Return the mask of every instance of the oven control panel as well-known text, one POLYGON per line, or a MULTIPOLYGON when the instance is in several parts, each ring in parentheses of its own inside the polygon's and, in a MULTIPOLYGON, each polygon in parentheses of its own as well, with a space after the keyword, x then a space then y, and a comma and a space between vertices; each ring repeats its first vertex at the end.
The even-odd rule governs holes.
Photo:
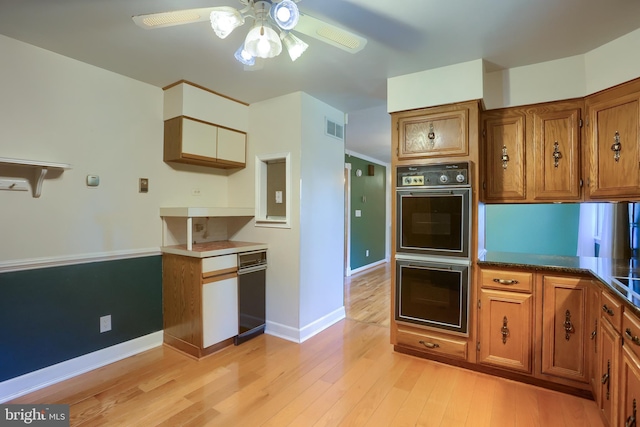
POLYGON ((443 186, 455 185, 460 186, 469 186, 469 163, 450 163, 448 164, 421 165, 419 166, 399 166, 397 169, 397 188, 443 186))

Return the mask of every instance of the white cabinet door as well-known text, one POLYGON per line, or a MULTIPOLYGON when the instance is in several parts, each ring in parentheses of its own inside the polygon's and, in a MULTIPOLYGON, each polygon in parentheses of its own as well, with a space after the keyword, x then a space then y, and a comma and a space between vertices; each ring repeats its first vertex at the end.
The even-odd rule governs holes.
POLYGON ((217 127, 212 125, 192 120, 187 118, 183 118, 182 127, 182 151, 181 152, 216 159, 217 139, 217 127))
POLYGON ((202 297, 203 311, 203 348, 205 348, 237 335, 238 333, 238 281, 237 276, 227 279, 204 284, 202 297))
POLYGON ((246 142, 246 134, 240 132, 218 127, 218 145, 217 158, 220 160, 226 160, 244 164, 246 160, 245 158, 246 142))

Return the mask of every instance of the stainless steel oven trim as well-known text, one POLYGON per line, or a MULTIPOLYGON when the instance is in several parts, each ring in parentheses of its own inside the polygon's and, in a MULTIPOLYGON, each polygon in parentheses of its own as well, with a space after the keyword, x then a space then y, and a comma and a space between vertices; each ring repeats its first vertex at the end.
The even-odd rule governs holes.
POLYGON ((398 188, 396 191, 396 253, 409 253, 428 255, 435 255, 439 254, 443 256, 464 258, 469 259, 470 255, 472 206, 471 203, 472 195, 470 186, 458 186, 454 187, 446 187, 446 189, 434 187, 428 188, 424 187, 418 188, 398 188), (428 248, 424 248, 408 246, 402 246, 402 197, 417 197, 414 195, 441 195, 447 193, 463 198, 463 208, 461 226, 462 248, 458 250, 428 248))
POLYGON ((394 310, 394 317, 397 322, 416 327, 420 327, 437 331, 457 334, 461 336, 469 336, 469 321, 470 299, 471 273, 471 265, 467 262, 455 263, 431 262, 423 258, 419 259, 413 258, 400 258, 396 257, 396 298, 394 310), (402 317, 399 312, 399 308, 401 304, 401 282, 400 278, 403 267, 407 267, 431 269, 450 271, 456 271, 446 267, 448 263, 451 266, 462 268, 459 271, 461 279, 467 279, 461 281, 460 285, 461 289, 460 313, 458 325, 454 327, 450 326, 451 324, 406 316, 402 317))

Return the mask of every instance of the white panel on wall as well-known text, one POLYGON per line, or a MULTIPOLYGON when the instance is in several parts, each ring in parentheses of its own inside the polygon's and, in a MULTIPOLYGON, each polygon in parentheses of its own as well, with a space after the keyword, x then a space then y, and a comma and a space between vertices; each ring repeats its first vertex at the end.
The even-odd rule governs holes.
POLYGON ((444 67, 396 77, 388 79, 387 102, 387 112, 393 112, 465 101, 483 98, 483 74, 484 64, 482 59, 476 60, 444 67))
POLYGON ((638 46, 640 46, 640 28, 611 42, 589 52, 585 55, 586 73, 586 79, 587 83, 586 94, 591 94, 615 85, 640 77, 640 56, 638 53, 638 46))

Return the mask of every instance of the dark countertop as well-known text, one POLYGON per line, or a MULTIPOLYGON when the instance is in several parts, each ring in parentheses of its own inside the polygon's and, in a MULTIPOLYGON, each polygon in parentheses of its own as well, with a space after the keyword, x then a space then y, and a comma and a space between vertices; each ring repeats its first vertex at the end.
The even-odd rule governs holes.
POLYGON ((503 252, 487 252, 480 255, 477 264, 481 267, 516 268, 562 273, 584 274, 589 275, 597 279, 625 301, 626 305, 634 309, 635 313, 640 315, 640 259, 634 258, 625 260, 617 259, 591 257, 539 255, 523 253, 503 252))

